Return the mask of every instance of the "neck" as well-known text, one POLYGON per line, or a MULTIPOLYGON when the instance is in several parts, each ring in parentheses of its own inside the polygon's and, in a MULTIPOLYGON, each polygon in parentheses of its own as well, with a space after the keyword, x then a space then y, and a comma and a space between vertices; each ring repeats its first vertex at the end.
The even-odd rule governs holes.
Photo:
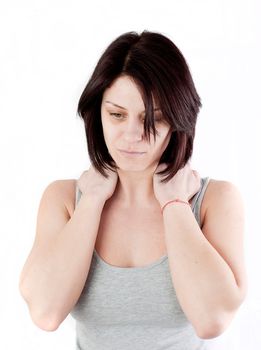
POLYGON ((155 197, 153 187, 153 177, 154 169, 147 169, 143 172, 133 171, 124 171, 118 168, 118 181, 113 197, 114 200, 122 205, 122 206, 132 208, 139 208, 150 207, 156 203, 158 203, 155 197))

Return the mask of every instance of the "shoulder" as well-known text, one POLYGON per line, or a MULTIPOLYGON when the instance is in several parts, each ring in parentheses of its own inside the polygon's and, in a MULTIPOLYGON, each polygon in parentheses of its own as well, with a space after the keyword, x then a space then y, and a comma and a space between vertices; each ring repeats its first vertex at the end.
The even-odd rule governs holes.
POLYGON ((241 202, 242 200, 242 196, 240 191, 238 187, 233 183, 229 181, 223 180, 210 179, 206 189, 205 196, 206 197, 208 206, 213 204, 218 200, 224 199, 225 196, 227 200, 229 198, 232 200, 236 200, 240 199, 241 202))
POLYGON ((53 195, 58 196, 61 201, 62 201, 70 216, 71 217, 75 208, 75 204, 76 188, 77 180, 75 179, 58 179, 60 180, 55 180, 48 185, 45 191, 47 190, 52 192, 53 195))
POLYGON ((240 191, 238 187, 233 183, 229 181, 225 180, 219 180, 210 178, 204 194, 204 198, 202 203, 204 214, 203 224, 206 217, 208 211, 213 210, 219 206, 225 207, 225 205, 228 207, 232 207, 236 210, 242 211, 243 203, 243 199, 240 191))

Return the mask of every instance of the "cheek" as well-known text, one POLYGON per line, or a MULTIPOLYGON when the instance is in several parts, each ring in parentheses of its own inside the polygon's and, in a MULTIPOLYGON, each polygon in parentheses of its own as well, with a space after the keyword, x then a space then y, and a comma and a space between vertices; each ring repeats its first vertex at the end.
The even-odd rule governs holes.
POLYGON ((114 141, 117 137, 115 129, 109 125, 103 125, 103 133, 105 141, 107 145, 114 141))
POLYGON ((171 137, 171 134, 167 133, 165 133, 164 137, 161 138, 158 143, 157 148, 160 153, 164 152, 168 145, 171 137))
POLYGON ((171 137, 171 134, 170 129, 162 129, 164 130, 160 130, 159 133, 158 144, 160 144, 161 146, 165 146, 163 145, 168 144, 171 137))

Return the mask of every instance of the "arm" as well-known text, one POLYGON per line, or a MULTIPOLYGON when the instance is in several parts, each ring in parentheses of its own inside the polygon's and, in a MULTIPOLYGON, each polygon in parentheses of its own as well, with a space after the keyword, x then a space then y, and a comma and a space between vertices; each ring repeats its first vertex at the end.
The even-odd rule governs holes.
POLYGON ((55 181, 48 186, 44 193, 40 203, 37 220, 37 231, 34 245, 21 273, 19 286, 21 293, 28 305, 31 316, 36 325, 45 330, 50 331, 57 329, 59 325, 66 317, 77 301, 84 286, 89 270, 92 255, 97 235, 102 209, 104 203, 93 198, 82 196, 73 214, 70 218, 61 198, 61 190, 59 187, 59 181, 55 181))
POLYGON ((198 335, 203 338, 212 338, 218 336, 230 322, 245 296, 246 292, 246 276, 243 264, 243 240, 244 222, 243 203, 239 191, 231 183, 223 181, 215 181, 209 193, 209 204, 207 209, 203 226, 201 230, 190 207, 185 204, 176 203, 165 207, 163 213, 166 243, 173 285, 182 308, 184 312, 193 325, 198 335))

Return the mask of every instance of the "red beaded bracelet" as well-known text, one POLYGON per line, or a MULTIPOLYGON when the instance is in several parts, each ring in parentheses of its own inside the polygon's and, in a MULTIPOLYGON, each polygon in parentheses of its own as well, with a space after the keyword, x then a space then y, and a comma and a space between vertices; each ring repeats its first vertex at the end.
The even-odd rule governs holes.
POLYGON ((172 200, 165 203, 161 209, 161 213, 163 213, 163 209, 166 208, 164 207, 170 203, 177 202, 188 204, 190 207, 190 203, 186 201, 183 201, 177 198, 177 199, 172 200))

